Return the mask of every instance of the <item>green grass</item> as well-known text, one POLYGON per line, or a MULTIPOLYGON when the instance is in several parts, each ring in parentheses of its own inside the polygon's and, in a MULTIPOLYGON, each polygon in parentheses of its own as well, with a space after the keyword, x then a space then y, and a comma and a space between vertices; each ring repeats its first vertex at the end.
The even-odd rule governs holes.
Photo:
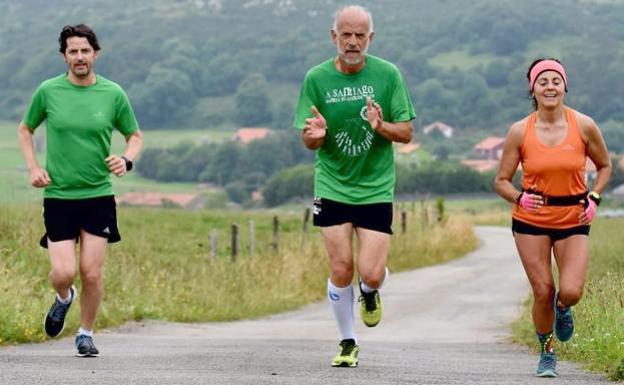
MULTIPOLYGON (((624 380, 624 261, 621 254, 624 249, 624 238, 622 234, 624 219, 608 219, 600 218, 592 224, 590 247, 590 265, 583 298, 579 304, 574 307, 575 323, 575 336, 567 343, 556 343, 555 348, 560 359, 577 361, 589 369, 606 375, 613 380, 624 380)), ((513 340, 531 347, 537 351, 537 345, 530 313, 532 303, 530 298, 526 303, 524 311, 520 319, 513 324, 513 340)))
POLYGON ((449 70, 455 67, 462 71, 470 70, 480 64, 485 66, 497 58, 496 56, 491 54, 486 54, 472 55, 465 49, 446 52, 439 54, 431 58, 429 61, 431 65, 447 70, 449 70))
MULTIPOLYGON (((110 247, 105 270, 105 295, 95 329, 118 325, 126 321, 146 318, 187 322, 222 321, 256 317, 297 308, 305 304, 324 299, 328 272, 326 252, 317 229, 312 229, 305 236, 300 232, 303 209, 290 213, 275 211, 249 212, 210 211, 190 212, 184 210, 125 208, 119 209, 119 221, 123 242, 110 247), (240 254, 235 263, 230 261, 229 228, 234 222, 240 226, 240 254), (272 250, 272 217, 277 214, 281 220, 280 253, 272 250), (250 256, 247 247, 249 218, 255 221, 256 253, 250 256), (218 257, 213 261, 210 251, 210 229, 218 229, 218 257)), ((0 205, 0 344, 46 340, 40 323, 54 295, 48 280, 49 264, 47 253, 36 244, 43 231, 40 206, 32 204, 0 205)), ((408 235, 398 232, 393 238, 388 267, 394 271, 438 263, 463 255, 478 245, 468 220, 450 217, 444 224, 421 226, 419 213, 409 215, 408 235)), ((67 333, 72 333, 78 326, 78 306, 74 305, 67 319, 67 333)))
MULTIPOLYGON (((486 225, 511 226, 511 205, 500 198, 497 195, 491 194, 480 197, 472 197, 461 199, 453 197, 445 199, 444 203, 446 214, 452 216, 459 216, 469 221, 475 225, 486 225)), ((400 209, 408 211, 416 211, 420 212, 423 202, 418 201, 412 202, 399 202, 400 209)), ((439 197, 432 194, 424 203, 427 208, 429 217, 434 218, 437 214, 435 208, 436 199, 439 197)))

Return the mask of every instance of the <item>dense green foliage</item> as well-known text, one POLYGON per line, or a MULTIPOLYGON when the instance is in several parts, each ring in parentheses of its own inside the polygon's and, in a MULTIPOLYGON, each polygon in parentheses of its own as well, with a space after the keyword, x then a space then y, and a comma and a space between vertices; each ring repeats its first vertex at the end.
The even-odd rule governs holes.
POLYGON ((257 190, 265 184, 266 180, 279 170, 301 163, 308 163, 312 161, 314 153, 305 149, 300 142, 298 134, 293 130, 285 132, 277 132, 263 139, 256 140, 246 145, 233 141, 228 141, 221 143, 204 143, 196 144, 190 141, 183 141, 173 147, 149 148, 144 151, 140 162, 137 162, 137 170, 142 176, 164 182, 203 182, 226 188, 231 199, 240 203, 249 200, 251 192, 257 190))
POLYGON ((270 207, 279 205, 294 199, 299 199, 310 198, 313 193, 314 166, 307 164, 302 164, 285 169, 277 173, 268 180, 263 190, 264 202, 270 207))
MULTIPOLYGON (((421 164, 398 165, 396 173, 397 177, 395 193, 401 195, 427 194, 431 193, 436 194, 477 193, 492 192, 493 174, 481 174, 464 166, 448 162, 430 162, 421 164)), ((302 164, 280 171, 268 180, 263 190, 265 203, 270 207, 282 204, 290 200, 312 197, 313 187, 314 166, 302 164)))
MULTIPOLYGON (((0 118, 18 120, 34 89, 42 80, 64 71, 64 64, 58 54, 57 37, 62 25, 80 22, 91 24, 99 35, 103 49, 96 67, 99 73, 120 83, 129 93, 143 128, 190 126, 208 128, 223 124, 236 125, 261 124, 283 129, 291 124, 293 107, 299 85, 307 69, 334 54, 328 31, 332 22, 332 14, 343 1, 312 2, 301 0, 191 0, 132 2, 118 0, 62 1, 25 0, 0 3, 0 106, 0 118)), ((403 72, 418 112, 417 127, 439 119, 459 128, 480 128, 499 133, 530 110, 525 77, 528 64, 537 56, 557 56, 566 64, 570 80, 569 104, 595 118, 599 123, 611 120, 616 128, 624 119, 624 75, 621 20, 624 15, 624 6, 621 2, 580 0, 560 2, 493 0, 460 1, 391 0, 382 2, 363 0, 373 13, 376 33, 370 52, 395 62, 403 72)), ((618 145, 624 145, 620 134, 618 145)))

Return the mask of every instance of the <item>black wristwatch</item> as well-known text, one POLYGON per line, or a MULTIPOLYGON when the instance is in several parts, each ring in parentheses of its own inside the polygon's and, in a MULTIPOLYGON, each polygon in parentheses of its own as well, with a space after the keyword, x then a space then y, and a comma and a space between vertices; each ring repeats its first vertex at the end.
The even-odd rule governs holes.
POLYGON ((599 193, 595 191, 592 191, 588 193, 588 198, 592 200, 598 206, 600 205, 601 201, 601 197, 599 193))
POLYGON ((125 156, 120 157, 125 161, 126 171, 131 171, 133 167, 133 162, 125 157, 125 156))

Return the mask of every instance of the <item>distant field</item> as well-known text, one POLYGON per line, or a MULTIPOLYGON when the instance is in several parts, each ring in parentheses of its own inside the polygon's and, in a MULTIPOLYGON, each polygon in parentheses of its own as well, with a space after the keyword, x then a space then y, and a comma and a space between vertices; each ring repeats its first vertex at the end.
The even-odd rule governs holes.
POLYGON ((529 60, 529 64, 533 60, 541 57, 548 58, 552 57, 557 58, 561 58, 566 51, 571 48, 573 43, 570 40, 563 37, 555 37, 547 40, 541 40, 538 42, 531 42, 526 50, 525 57, 529 60))
POLYGON ((464 50, 455 50, 436 55, 429 60, 431 65, 448 70, 457 67, 458 69, 463 71, 468 70, 480 64, 485 65, 496 59, 496 55, 485 54, 475 55, 471 55, 467 50, 463 49, 464 50))
MULTIPOLYGON (((460 217, 465 218, 475 225, 493 225, 508 226, 511 224, 510 213, 511 205, 494 194, 476 195, 468 195, 462 196, 458 195, 443 197, 445 216, 460 217)), ((437 216, 437 210, 436 205, 437 201, 440 196, 432 195, 426 198, 423 197, 416 200, 401 201, 397 202, 399 209, 409 212, 420 212, 424 204, 430 219, 437 216)))
MULTIPOLYGON (((0 122, 0 202, 20 202, 33 201, 41 199, 41 190, 30 187, 22 156, 19 147, 17 136, 17 122, 6 122, 0 122)), ((187 139, 196 143, 204 141, 213 142, 220 142, 230 139, 234 131, 190 130, 184 129, 178 130, 168 129, 144 131, 144 148, 170 146, 187 139)), ((197 188, 195 183, 158 183, 141 177, 135 173, 131 173, 121 178, 112 177, 114 189, 118 195, 130 191, 186 192, 195 192, 197 188)), ((121 153, 124 147, 125 140, 118 132, 113 135, 112 152, 121 153)), ((45 156, 41 153, 38 157, 41 164, 45 163, 45 156)), ((42 135, 44 130, 37 130, 35 137, 42 135)))
MULTIPOLYGON (((172 146, 182 141, 188 140, 196 143, 207 142, 222 142, 228 140, 234 135, 234 131, 216 131, 203 129, 169 129, 165 130, 143 130, 144 148, 157 147, 165 147, 172 146)), ((114 135, 112 146, 114 150, 120 152, 125 142, 121 135, 114 135)))

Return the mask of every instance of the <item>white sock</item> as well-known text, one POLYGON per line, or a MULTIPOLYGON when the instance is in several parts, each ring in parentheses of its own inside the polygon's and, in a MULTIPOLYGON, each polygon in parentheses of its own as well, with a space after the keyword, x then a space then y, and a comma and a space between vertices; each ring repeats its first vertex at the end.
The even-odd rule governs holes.
POLYGON ((381 289, 386 282, 388 278, 389 274, 389 271, 387 267, 385 269, 385 273, 384 278, 380 286, 376 289, 371 288, 366 285, 363 280, 360 283, 360 288, 361 292, 368 293, 374 292, 376 290, 381 290, 381 289))
POLYGON ((341 288, 335 287, 329 278, 328 280, 328 298, 336 320, 337 321, 342 340, 347 339, 353 339, 357 342, 354 328, 355 321, 353 309, 354 296, 353 285, 348 285, 347 287, 341 288))
POLYGON ((59 294, 57 292, 57 297, 60 302, 64 304, 68 304, 69 303, 73 300, 71 291, 71 287, 68 291, 69 291, 69 294, 67 298, 61 298, 59 294))
POLYGON ((88 330, 81 327, 78 330, 77 335, 84 335, 89 337, 93 337, 93 332, 92 330, 88 330))

